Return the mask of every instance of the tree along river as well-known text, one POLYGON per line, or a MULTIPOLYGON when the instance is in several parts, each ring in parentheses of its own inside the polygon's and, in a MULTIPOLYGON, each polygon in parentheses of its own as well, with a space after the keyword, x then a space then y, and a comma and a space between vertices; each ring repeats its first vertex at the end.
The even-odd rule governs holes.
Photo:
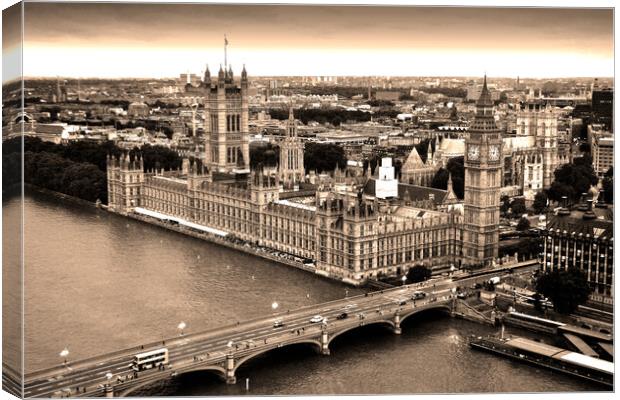
MULTIPOLYGON (((67 346, 70 359, 79 359, 177 335, 177 326, 182 320, 188 325, 184 332, 195 332, 271 313, 271 305, 275 300, 283 310, 331 300, 362 291, 294 269, 90 207, 75 204, 33 191, 27 191, 24 203, 25 237, 25 372, 60 364, 59 352, 67 346)), ((370 326, 343 335, 333 342, 330 356, 321 356, 303 345, 273 351, 245 364, 238 372, 236 385, 227 385, 208 373, 195 373, 180 376, 147 389, 143 394, 174 395, 245 394, 245 379, 250 378, 250 394, 311 394, 512 392, 601 390, 599 386, 469 349, 466 340, 467 336, 495 333, 492 328, 448 317, 440 313, 427 313, 411 318, 403 324, 403 335, 395 335, 383 328, 370 326)), ((4 358, 14 365, 19 359, 18 335, 10 327, 19 311, 19 303, 3 285, 4 358)), ((4 237, 8 224, 19 221, 20 199, 13 196, 3 202, 4 237)), ((4 265, 11 265, 17 255, 13 241, 4 240, 4 265)), ((5 267, 3 280, 15 282, 19 272, 5 267)))

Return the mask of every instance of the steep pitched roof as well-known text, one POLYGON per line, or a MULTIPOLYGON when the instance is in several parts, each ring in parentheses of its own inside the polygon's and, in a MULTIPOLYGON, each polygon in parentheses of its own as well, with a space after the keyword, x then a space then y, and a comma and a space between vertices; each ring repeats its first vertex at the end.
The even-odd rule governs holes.
POLYGON ((404 171, 409 171, 421 168, 423 168, 426 166, 424 162, 422 160, 415 146, 414 146, 407 159, 405 163, 402 167, 403 172, 404 171))

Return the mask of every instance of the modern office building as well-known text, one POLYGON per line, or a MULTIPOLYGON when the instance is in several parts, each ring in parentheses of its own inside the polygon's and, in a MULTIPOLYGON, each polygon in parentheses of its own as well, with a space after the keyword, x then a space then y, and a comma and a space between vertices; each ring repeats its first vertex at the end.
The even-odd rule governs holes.
POLYGON ((574 214, 563 216, 559 215, 550 217, 547 223, 547 227, 544 231, 543 270, 549 270, 560 269, 564 270, 572 267, 576 267, 586 273, 588 281, 593 291, 591 295, 592 300, 609 304, 613 304, 614 287, 613 282, 613 222, 596 218, 588 219, 574 214))

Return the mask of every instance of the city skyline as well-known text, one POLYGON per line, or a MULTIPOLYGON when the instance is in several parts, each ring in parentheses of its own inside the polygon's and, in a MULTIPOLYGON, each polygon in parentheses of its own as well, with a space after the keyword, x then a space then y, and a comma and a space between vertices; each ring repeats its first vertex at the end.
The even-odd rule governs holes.
MULTIPOLYGON (((480 76, 485 72, 491 77, 553 78, 576 77, 613 77, 613 10, 606 9, 430 7, 206 5, 194 4, 62 4, 27 3, 25 9, 24 76, 100 77, 105 78, 136 77, 152 78, 173 77, 184 72, 201 74, 207 62, 213 74, 224 60, 224 34, 229 40, 228 60, 237 74, 245 63, 250 76, 480 76)), ((17 37, 4 38, 5 48, 15 45, 17 37)))

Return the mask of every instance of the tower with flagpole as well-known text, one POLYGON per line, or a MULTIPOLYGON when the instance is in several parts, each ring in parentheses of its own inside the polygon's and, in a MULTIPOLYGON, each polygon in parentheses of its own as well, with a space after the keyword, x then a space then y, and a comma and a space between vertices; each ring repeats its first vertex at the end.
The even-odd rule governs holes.
POLYGON ((228 40, 226 34, 224 34, 224 66, 225 70, 228 70, 227 55, 228 40))
POLYGON ((232 68, 228 63, 227 55, 228 39, 224 34, 224 66, 220 65, 217 79, 211 79, 208 66, 206 66, 205 77, 202 84, 205 95, 205 149, 204 160, 210 171, 215 172, 234 174, 242 174, 249 173, 249 145, 248 78, 244 65, 239 81, 235 82, 232 68))

